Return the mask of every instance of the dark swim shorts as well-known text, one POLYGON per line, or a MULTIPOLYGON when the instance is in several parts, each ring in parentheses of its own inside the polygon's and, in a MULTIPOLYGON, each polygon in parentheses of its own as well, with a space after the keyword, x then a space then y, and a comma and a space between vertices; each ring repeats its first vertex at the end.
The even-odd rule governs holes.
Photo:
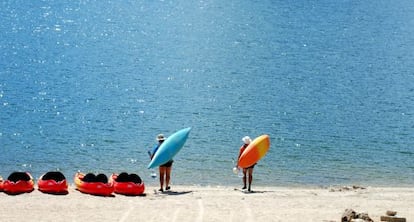
POLYGON ((166 163, 160 166, 163 167, 171 167, 173 162, 173 160, 171 160, 166 163))
POLYGON ((250 166, 243 169, 253 169, 256 164, 256 163, 250 166))

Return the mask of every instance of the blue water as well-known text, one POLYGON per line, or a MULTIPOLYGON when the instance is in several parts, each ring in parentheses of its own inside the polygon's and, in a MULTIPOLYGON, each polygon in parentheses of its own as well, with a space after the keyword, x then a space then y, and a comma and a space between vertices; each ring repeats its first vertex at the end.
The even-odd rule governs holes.
POLYGON ((191 185, 238 185, 242 182, 232 171, 232 159, 237 157, 242 137, 270 134, 272 144, 267 156, 255 167, 254 184, 259 185, 295 185, 302 186, 347 184, 413 186, 414 180, 414 2, 409 0, 395 1, 355 1, 349 0, 329 1, 233 1, 202 0, 198 1, 86 1, 27 1, 17 0, 0 2, 0 173, 4 178, 14 170, 30 171, 36 178, 46 171, 60 169, 69 179, 77 171, 110 173, 123 171, 138 172, 149 185, 158 183, 149 177, 152 171, 146 169, 148 162, 147 150, 153 147, 157 133, 169 135, 182 128, 193 127, 189 139, 175 159, 172 183, 191 185))

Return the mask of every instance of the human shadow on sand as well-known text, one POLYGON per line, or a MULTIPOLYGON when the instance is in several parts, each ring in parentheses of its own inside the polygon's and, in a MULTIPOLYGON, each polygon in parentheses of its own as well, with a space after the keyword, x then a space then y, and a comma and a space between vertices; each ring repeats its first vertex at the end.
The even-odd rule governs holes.
POLYGON ((168 195, 174 196, 179 195, 183 195, 188 194, 194 192, 192 191, 163 191, 165 192, 154 191, 156 195, 157 194, 168 195))
POLYGON ((247 191, 249 190, 244 190, 236 188, 234 188, 234 191, 238 191, 243 193, 246 194, 256 194, 269 193, 273 193, 277 191, 266 191, 260 190, 262 191, 255 190, 247 191))

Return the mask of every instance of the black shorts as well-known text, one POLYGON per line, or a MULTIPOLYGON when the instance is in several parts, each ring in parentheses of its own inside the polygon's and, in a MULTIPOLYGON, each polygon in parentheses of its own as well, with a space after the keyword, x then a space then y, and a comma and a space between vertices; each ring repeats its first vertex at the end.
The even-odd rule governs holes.
POLYGON ((171 167, 173 162, 173 160, 171 160, 166 163, 162 165, 159 166, 161 167, 171 167))
POLYGON ((256 164, 256 163, 250 166, 243 169, 253 169, 256 164))

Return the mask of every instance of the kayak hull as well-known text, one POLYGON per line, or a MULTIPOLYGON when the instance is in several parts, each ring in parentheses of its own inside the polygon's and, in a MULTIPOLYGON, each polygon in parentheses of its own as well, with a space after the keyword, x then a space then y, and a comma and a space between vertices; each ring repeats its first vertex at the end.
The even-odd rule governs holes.
POLYGON ((4 182, 2 177, 0 175, 0 192, 4 191, 3 190, 3 184, 4 182))
POLYGON ((30 173, 26 172, 24 172, 28 178, 31 178, 28 180, 23 180, 13 181, 8 179, 8 180, 3 181, 1 187, 3 191, 4 192, 11 195, 15 195, 25 193, 29 193, 33 191, 34 189, 34 182, 33 178, 30 173))
POLYGON ((255 139, 249 144, 241 155, 238 161, 238 166, 242 168, 247 168, 255 164, 256 163, 265 156, 268 151, 270 147, 270 137, 267 135, 261 135, 255 139))
POLYGON ((118 176, 118 174, 112 174, 111 179, 114 185, 114 191, 116 194, 120 194, 130 196, 136 196, 143 195, 143 194, 145 190, 145 186, 144 182, 139 183, 129 182, 118 182, 116 181, 118 176))
POLYGON ((39 179, 38 182, 38 190, 44 193, 53 194, 68 194, 68 184, 66 180, 61 181, 49 180, 43 180, 39 179))
POLYGON ((85 174, 79 172, 75 174, 74 178, 74 182, 77 190, 83 193, 99 196, 112 196, 114 189, 113 183, 109 182, 108 183, 96 182, 86 182, 82 181, 82 180, 85 175, 85 174))

